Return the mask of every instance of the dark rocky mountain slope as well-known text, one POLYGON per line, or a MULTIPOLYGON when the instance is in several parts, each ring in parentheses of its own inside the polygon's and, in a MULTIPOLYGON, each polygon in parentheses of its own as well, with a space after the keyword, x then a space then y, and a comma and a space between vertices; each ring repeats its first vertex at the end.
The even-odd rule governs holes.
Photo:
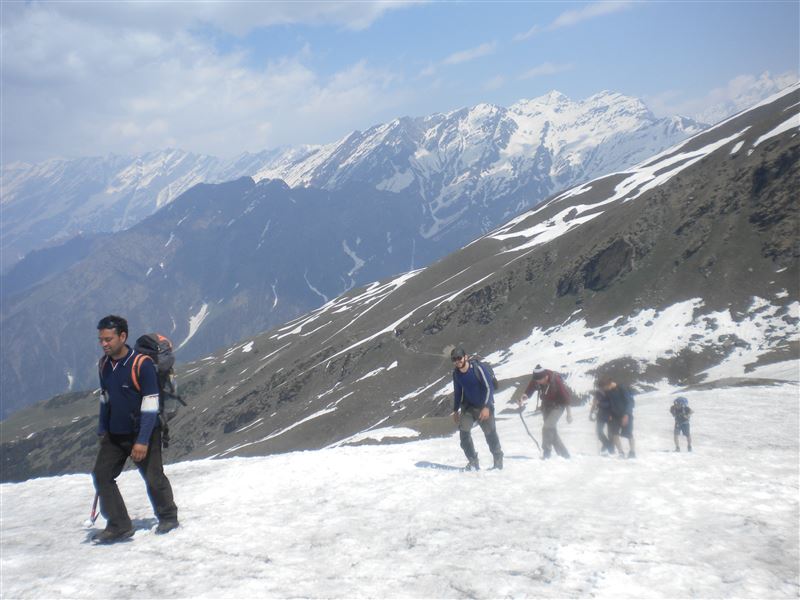
MULTIPOLYGON (((799 255, 797 191, 800 187, 800 92, 797 86, 628 170, 594 180, 561 193, 429 267, 348 292, 278 328, 244 340, 180 368, 179 382, 192 407, 175 419, 168 460, 255 455, 366 441, 405 427, 427 434, 444 431, 450 409, 450 348, 458 342, 486 357, 506 386, 498 409, 511 399, 513 384, 525 380, 533 360, 570 373, 570 382, 585 389, 599 370, 613 370, 637 385, 729 385, 733 379, 761 374, 770 365, 795 365, 798 359, 799 255)), ((3 463, 5 480, 91 468, 96 397, 89 394, 58 397, 19 413, 3 423, 3 463)))
POLYGON ((3 416, 34 401, 67 390, 81 389, 95 384, 96 370, 87 358, 97 353, 94 326, 100 317, 110 313, 126 315, 137 331, 161 331, 178 343, 182 360, 193 359, 244 336, 273 327, 318 306, 354 287, 434 260, 435 247, 416 234, 422 211, 419 203, 401 193, 380 192, 366 186, 351 185, 342 190, 290 189, 284 182, 243 178, 230 183, 198 185, 169 205, 129 230, 68 243, 65 247, 32 253, 3 279, 10 289, 5 292, 0 320, 3 330, 1 349, 3 416), (67 266, 60 272, 47 272, 40 281, 31 282, 25 275, 31 261, 49 267, 60 260, 67 266), (28 366, 47 363, 50 367, 31 378, 28 366))

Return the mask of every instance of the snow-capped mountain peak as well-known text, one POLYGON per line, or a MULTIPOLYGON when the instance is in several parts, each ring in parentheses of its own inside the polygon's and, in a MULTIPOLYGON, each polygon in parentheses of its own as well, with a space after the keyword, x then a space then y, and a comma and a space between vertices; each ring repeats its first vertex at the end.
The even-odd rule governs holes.
POLYGON ((11 207, 2 223, 4 270, 29 250, 73 235, 75 231, 106 231, 129 227, 198 183, 226 181, 249 175, 255 180, 282 179, 292 186, 340 189, 352 182, 368 183, 380 190, 417 192, 427 205, 425 222, 420 224, 422 235, 431 239, 456 235, 460 244, 562 187, 630 165, 699 131, 698 125, 686 120, 655 119, 640 100, 612 92, 602 92, 582 101, 574 101, 556 90, 543 96, 519 102, 507 108, 486 103, 423 117, 403 117, 349 134, 332 144, 302 146, 242 155, 230 161, 173 149, 138 156, 46 161, 27 169, 20 165, 4 167, 5 206, 11 207), (48 200, 56 194, 63 200, 57 206, 48 200), (469 209, 471 219, 462 219, 469 209))

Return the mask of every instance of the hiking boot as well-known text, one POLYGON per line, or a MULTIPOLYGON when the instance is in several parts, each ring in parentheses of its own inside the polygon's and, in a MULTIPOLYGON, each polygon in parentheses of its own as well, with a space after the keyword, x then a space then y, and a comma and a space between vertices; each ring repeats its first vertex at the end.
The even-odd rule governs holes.
POLYGON ((179 522, 176 520, 164 520, 160 521, 155 531, 156 534, 161 535, 165 534, 179 527, 179 522))
POLYGON ((674 450, 674 452, 680 452, 680 447, 678 446, 676 446, 674 450))
POLYGON ((692 447, 690 444, 687 449, 688 452, 692 452, 692 447))
POLYGON ((129 539, 134 535, 135 531, 132 527, 130 529, 122 531, 117 531, 106 529, 94 535, 91 540, 95 544, 111 544, 129 539))
POLYGON ((479 461, 477 456, 473 458, 470 458, 468 463, 465 467, 464 470, 469 471, 476 471, 480 470, 479 461))
POLYGON ((628 459, 635 459, 636 457, 635 451, 630 450, 627 456, 628 459))
POLYGON ((503 455, 496 455, 498 456, 494 456, 494 461, 492 469, 502 470, 503 468, 503 455))

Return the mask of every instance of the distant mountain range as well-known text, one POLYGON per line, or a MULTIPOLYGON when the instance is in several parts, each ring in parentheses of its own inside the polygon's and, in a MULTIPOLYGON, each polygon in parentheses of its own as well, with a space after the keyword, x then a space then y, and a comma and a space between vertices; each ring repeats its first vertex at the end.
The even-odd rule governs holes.
MULTIPOLYGON (((738 386, 760 376, 762 384, 785 370, 788 380, 796 380, 800 346, 799 238, 800 208, 800 87, 795 86, 724 122, 628 168, 573 186, 429 266, 350 290, 315 309, 265 333, 244 338, 180 368, 179 386, 192 405, 175 419, 169 460, 252 455, 367 442, 372 431, 401 427, 429 435, 452 431, 449 349, 459 343, 492 363, 510 401, 514 387, 528 379, 532 349, 544 365, 562 371, 577 390, 586 390, 597 372, 610 372, 623 382, 652 387, 665 380, 689 390, 695 387, 729 387, 733 396, 746 393, 738 386), (742 378, 730 378, 731 365, 739 365, 742 378), (725 380, 714 369, 725 358, 725 380)), ((2 429, 4 478, 89 470, 94 453, 97 398, 91 391, 58 396, 7 418, 2 429)), ((224 229, 227 216, 213 211, 225 197, 242 197, 231 210, 254 206, 241 219, 257 230, 262 220, 250 215, 273 203, 287 206, 302 193, 275 181, 259 184, 242 179, 228 185, 199 187, 125 235, 136 236, 151 228, 160 231, 161 251, 172 253, 179 227, 224 229)), ((134 244, 114 251, 74 283, 77 290, 95 283, 103 291, 103 275, 120 268, 120 255, 137 261, 133 273, 148 268, 150 258, 134 244)), ((52 328, 47 312, 56 308, 59 296, 48 305, 43 298, 14 336, 52 328)), ((222 279, 226 289, 235 280, 215 265, 205 277, 222 279)), ((101 306, 89 292, 84 299, 93 318, 101 306)), ((53 364, 50 356, 30 355, 27 364, 53 364)), ((76 327, 74 335, 92 337, 92 322, 76 327)), ((42 344, 13 338, 35 354, 42 344)), ((241 242, 252 249, 259 237, 248 234, 241 242)), ((56 352, 67 353, 80 342, 55 347, 56 352)), ((206 313, 194 304, 195 324, 206 313)), ((213 297, 203 300, 213 312, 213 297)), ((130 295, 145 294, 137 285, 130 295)))
POLYGON ((380 191, 359 184, 339 190, 329 191, 312 188, 289 188, 283 181, 242 179, 222 184, 199 184, 150 217, 125 231, 76 240, 56 248, 33 252, 4 278, 2 321, 2 391, 4 412, 22 407, 26 398, 46 397, 63 390, 84 388, 94 384, 96 367, 88 358, 98 353, 93 329, 100 315, 111 313, 126 315, 135 331, 160 331, 175 340, 180 360, 195 358, 249 334, 282 324, 356 286, 433 261, 435 246, 417 234, 423 208, 414 196, 380 191), (46 364, 51 366, 33 378, 28 375, 29 364, 46 364))
POLYGON ((382 190, 416 192, 425 202, 425 218, 418 226, 425 237, 450 238, 450 250, 560 189, 630 165, 699 131, 702 125, 679 117, 656 119, 640 100, 607 91, 575 103, 556 91, 544 97, 522 101, 508 108, 485 104, 421 118, 407 117, 351 134, 334 144, 263 151, 227 160, 172 149, 133 157, 118 156, 49 161, 33 165, 19 164, 3 165, 3 219, 0 223, 0 269, 5 272, 28 252, 57 244, 80 234, 86 235, 128 229, 197 184, 230 181, 244 177, 282 179, 292 187, 308 186, 331 190, 359 181, 382 190))
POLYGON ((485 105, 418 119, 403 118, 353 134, 332 145, 244 156, 233 163, 172 151, 135 160, 133 165, 115 158, 109 166, 90 159, 39 166, 27 177, 21 170, 9 182, 3 222, 3 243, 14 244, 68 235, 70 228, 92 222, 88 232, 57 246, 32 251, 3 275, 0 358, 4 371, 2 414, 57 393, 93 384, 92 356, 96 350, 86 335, 100 313, 116 312, 128 315, 138 330, 159 330, 173 336, 185 361, 299 315, 356 286, 430 263, 558 190, 603 173, 622 169, 702 129, 698 124, 680 118, 656 119, 639 100, 607 92, 576 103, 555 92, 508 108, 485 105), (33 343, 30 331, 36 331, 33 355, 52 366, 45 375, 32 379, 24 374, 25 358, 14 351, 24 338, 33 343), (196 180, 226 178, 240 171, 252 175, 215 187, 200 185, 173 197, 196 180), (110 237, 102 227, 125 230, 110 237), (158 205, 159 211, 136 223, 158 205))

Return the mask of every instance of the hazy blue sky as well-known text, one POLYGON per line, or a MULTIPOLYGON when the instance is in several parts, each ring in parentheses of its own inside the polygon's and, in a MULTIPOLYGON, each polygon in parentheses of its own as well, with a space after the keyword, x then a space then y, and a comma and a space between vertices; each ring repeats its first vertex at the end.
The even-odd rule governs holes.
POLYGON ((2 162, 116 153, 131 154, 172 147, 227 157, 287 144, 330 143, 349 132, 400 116, 419 116, 486 102, 506 105, 556 89, 577 101, 607 89, 642 98, 657 115, 680 114, 694 116, 767 80, 796 80, 800 59, 800 2, 755 2, 223 2, 2 2, 2 162))

